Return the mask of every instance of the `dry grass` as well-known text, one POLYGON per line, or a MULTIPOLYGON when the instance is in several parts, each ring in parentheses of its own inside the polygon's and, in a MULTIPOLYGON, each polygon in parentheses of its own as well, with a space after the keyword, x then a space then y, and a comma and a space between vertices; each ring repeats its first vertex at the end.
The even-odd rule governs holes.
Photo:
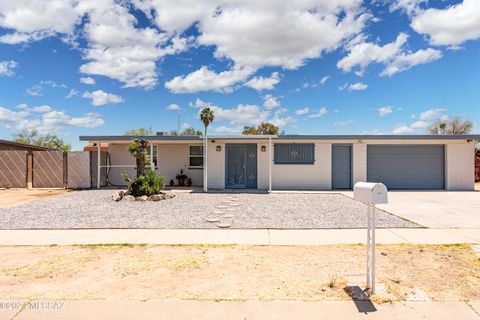
POLYGON ((0 189, 0 208, 15 205, 21 204, 27 202, 43 199, 49 197, 60 195, 71 191, 72 190, 58 189, 26 189, 16 188, 14 189, 0 189))
MULTIPOLYGON (((285 246, 173 246, 129 245, 116 245, 33 247, 0 247, 0 254, 8 259, 0 260, 0 296, 6 299, 98 299, 111 298, 157 299, 170 298, 212 300, 244 300, 248 299, 265 300, 294 299, 299 300, 335 300, 350 299, 347 287, 353 285, 364 286, 365 258, 365 247, 360 245, 318 246, 313 247, 285 246)), ((386 302, 406 299, 409 291, 416 289, 424 290, 432 300, 459 300, 480 299, 480 260, 467 245, 380 245, 378 249, 377 262, 377 280, 385 291, 372 297, 373 302, 386 302)))

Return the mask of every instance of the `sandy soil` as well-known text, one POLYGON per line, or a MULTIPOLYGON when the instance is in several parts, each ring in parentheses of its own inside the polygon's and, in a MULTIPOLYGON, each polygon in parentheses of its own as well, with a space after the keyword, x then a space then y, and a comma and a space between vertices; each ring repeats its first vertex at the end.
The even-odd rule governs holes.
MULTIPOLYGON (((111 299, 122 298, 146 300, 171 298, 209 300, 279 300, 283 299, 306 300, 349 300, 348 286, 357 285, 364 286, 365 260, 365 246, 358 245, 302 247, 276 246, 176 246, 125 245, 121 246, 102 246, 0 247, 0 256, 5 257, 0 262, 0 296, 4 299, 111 299)), ((412 293, 419 292, 434 300, 464 300, 480 298, 480 260, 469 246, 382 245, 377 248, 378 301, 387 301, 412 299, 412 293)))
POLYGON ((27 202, 33 201, 62 194, 69 192, 69 190, 61 189, 0 189, 0 207, 4 207, 21 204, 27 202))

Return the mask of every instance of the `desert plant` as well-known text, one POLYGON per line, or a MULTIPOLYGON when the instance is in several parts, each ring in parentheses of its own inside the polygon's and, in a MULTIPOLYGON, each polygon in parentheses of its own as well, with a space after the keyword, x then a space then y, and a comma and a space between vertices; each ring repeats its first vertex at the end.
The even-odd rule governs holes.
POLYGON ((128 190, 128 194, 136 197, 141 196, 149 196, 160 193, 164 183, 164 177, 158 175, 152 170, 147 168, 144 173, 144 174, 137 177, 132 181, 125 172, 121 174, 129 186, 128 190))

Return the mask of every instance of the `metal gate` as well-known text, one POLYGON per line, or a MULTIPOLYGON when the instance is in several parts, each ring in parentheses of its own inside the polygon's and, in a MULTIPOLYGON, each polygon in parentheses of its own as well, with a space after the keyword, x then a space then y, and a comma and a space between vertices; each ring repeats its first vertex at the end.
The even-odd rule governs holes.
POLYGON ((33 151, 33 188, 57 188, 64 187, 64 151, 59 151, 54 150, 50 151, 33 151))
POLYGON ((0 188, 25 188, 27 181, 27 151, 17 151, 9 150, 7 151, 0 151, 0 188))
POLYGON ((89 152, 83 151, 76 151, 72 152, 67 152, 67 188, 78 189, 90 188, 91 184, 90 171, 90 156, 89 152))

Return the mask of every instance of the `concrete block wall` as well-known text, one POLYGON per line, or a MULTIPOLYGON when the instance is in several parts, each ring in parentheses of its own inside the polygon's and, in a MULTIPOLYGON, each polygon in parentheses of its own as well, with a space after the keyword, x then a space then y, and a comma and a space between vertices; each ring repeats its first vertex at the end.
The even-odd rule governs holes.
POLYGON ((445 181, 447 190, 474 190, 474 146, 473 141, 469 143, 457 144, 446 144, 445 149, 446 159, 445 163, 446 167, 446 177, 445 181))
POLYGON ((214 144, 210 139, 208 146, 208 189, 225 189, 225 143, 221 141, 216 141, 214 144), (216 151, 216 146, 220 146, 221 151, 216 151))
POLYGON ((357 144, 352 144, 352 168, 353 172, 352 177, 352 185, 360 181, 367 181, 367 144, 357 144))
POLYGON ((332 151, 332 145, 329 143, 315 143, 315 161, 313 165, 304 164, 300 165, 291 165, 287 164, 277 165, 274 164, 272 168, 272 189, 331 189, 332 151))

